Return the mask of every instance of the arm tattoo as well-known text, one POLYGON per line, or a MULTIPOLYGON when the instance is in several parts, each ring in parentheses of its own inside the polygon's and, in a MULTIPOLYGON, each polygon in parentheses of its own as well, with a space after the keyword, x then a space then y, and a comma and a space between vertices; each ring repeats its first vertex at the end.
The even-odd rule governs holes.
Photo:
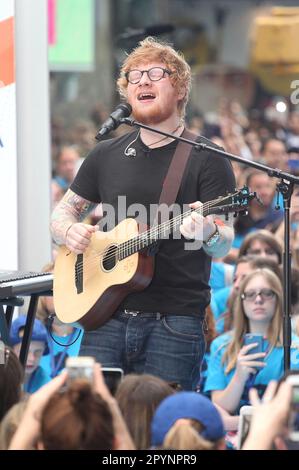
POLYGON ((67 229, 73 224, 83 221, 86 217, 97 205, 97 204, 87 200, 81 197, 69 189, 64 196, 55 208, 52 214, 50 226, 52 235, 56 243, 61 244, 65 244, 65 237, 67 229))

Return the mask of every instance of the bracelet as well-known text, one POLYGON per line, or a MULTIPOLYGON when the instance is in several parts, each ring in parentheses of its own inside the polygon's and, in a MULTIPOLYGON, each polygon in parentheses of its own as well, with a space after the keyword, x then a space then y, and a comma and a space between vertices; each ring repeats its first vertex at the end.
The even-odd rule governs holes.
POLYGON ((218 228, 218 226, 215 222, 215 232, 205 241, 204 242, 207 247, 211 247, 215 245, 217 243, 220 238, 220 234, 218 228))

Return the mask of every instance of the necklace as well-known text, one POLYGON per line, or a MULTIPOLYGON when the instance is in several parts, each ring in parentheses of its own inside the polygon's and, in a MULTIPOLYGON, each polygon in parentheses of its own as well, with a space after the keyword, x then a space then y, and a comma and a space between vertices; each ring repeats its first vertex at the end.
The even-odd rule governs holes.
MULTIPOLYGON (((153 143, 147 145, 148 147, 152 147, 151 146, 159 143, 167 139, 168 139, 172 138, 168 136, 164 136, 164 137, 154 142, 151 142, 153 143)), ((182 124, 181 123, 172 131, 172 135, 173 134, 180 128, 182 124)))

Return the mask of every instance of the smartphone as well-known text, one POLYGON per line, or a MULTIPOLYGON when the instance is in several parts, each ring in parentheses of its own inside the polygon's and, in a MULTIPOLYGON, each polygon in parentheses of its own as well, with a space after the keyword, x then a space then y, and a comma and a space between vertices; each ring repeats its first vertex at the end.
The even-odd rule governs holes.
POLYGON ((237 449, 239 450, 242 448, 243 444, 247 437, 249 431, 254 408, 253 406, 244 406, 240 408, 240 413, 238 426, 237 437, 237 449))
POLYGON ((250 344, 257 343, 257 346, 249 350, 247 354, 254 354, 263 352, 263 344, 264 338, 263 340, 263 335, 253 334, 245 334, 244 337, 244 345, 248 345, 250 344))
POLYGON ((288 438, 292 441, 299 441, 299 374, 290 375, 286 378, 286 382, 290 383, 292 387, 292 393, 291 406, 289 420, 289 434, 288 438))
POLYGON ((93 381, 93 371, 95 360, 93 357, 85 356, 80 356, 78 357, 68 357, 66 360, 66 368, 68 372, 68 382, 72 381, 79 378, 84 379, 92 383, 93 381))
POLYGON ((110 391, 110 393, 114 396, 118 387, 118 386, 122 379, 124 375, 124 371, 120 368, 116 368, 102 367, 102 371, 105 382, 110 391))

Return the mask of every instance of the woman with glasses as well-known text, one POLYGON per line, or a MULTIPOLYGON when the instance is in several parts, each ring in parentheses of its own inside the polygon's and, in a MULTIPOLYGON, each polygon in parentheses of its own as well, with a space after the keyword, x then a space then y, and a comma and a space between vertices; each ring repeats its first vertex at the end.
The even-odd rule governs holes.
MULTIPOLYGON (((185 126, 184 118, 191 85, 191 70, 181 54, 168 45, 147 37, 127 57, 122 66, 117 84, 120 96, 130 104, 134 119, 145 125, 150 126, 153 130, 143 128, 121 136, 100 142, 85 159, 71 187, 54 210, 52 217, 52 233, 56 242, 76 254, 84 254, 96 227, 81 222, 96 204, 102 203, 104 213, 113 216, 105 218, 105 229, 110 230, 128 217, 137 219, 141 224, 153 225, 164 182, 177 147, 176 137, 182 135, 185 126), (174 138, 157 134, 154 130, 170 133, 174 138)), ((223 257, 229 250, 233 239, 232 217, 218 216, 216 220, 213 216, 203 217, 194 211, 187 217, 174 237, 166 234, 156 250, 154 275, 146 288, 127 295, 107 322, 95 330, 85 332, 82 341, 80 355, 93 355, 103 366, 120 367, 127 373, 142 373, 153 374, 169 382, 179 383, 184 389, 194 389, 197 383, 205 344, 203 333, 203 325, 205 310, 210 300, 209 280, 211 257, 223 257)), ((230 162, 204 150, 200 152, 192 149, 176 200, 176 207, 180 213, 235 190, 235 181, 230 162)), ((193 136, 200 142, 216 145, 202 137, 193 136)), ((114 286, 106 295, 111 302, 114 286)))
MULTIPOLYGON (((282 288, 280 280, 273 272, 266 268, 261 268, 247 275, 241 283, 236 300, 233 330, 220 336, 213 341, 211 348, 211 355, 208 370, 208 375, 205 386, 205 391, 211 393, 212 400, 231 414, 238 414, 240 407, 249 403, 248 392, 251 387, 257 388, 261 397, 270 380, 279 380, 284 373, 283 364, 284 355, 282 337, 282 288), (245 344, 249 333, 253 336, 251 344, 245 344)), ((291 352, 292 367, 299 368, 298 348, 294 347, 291 352)))

